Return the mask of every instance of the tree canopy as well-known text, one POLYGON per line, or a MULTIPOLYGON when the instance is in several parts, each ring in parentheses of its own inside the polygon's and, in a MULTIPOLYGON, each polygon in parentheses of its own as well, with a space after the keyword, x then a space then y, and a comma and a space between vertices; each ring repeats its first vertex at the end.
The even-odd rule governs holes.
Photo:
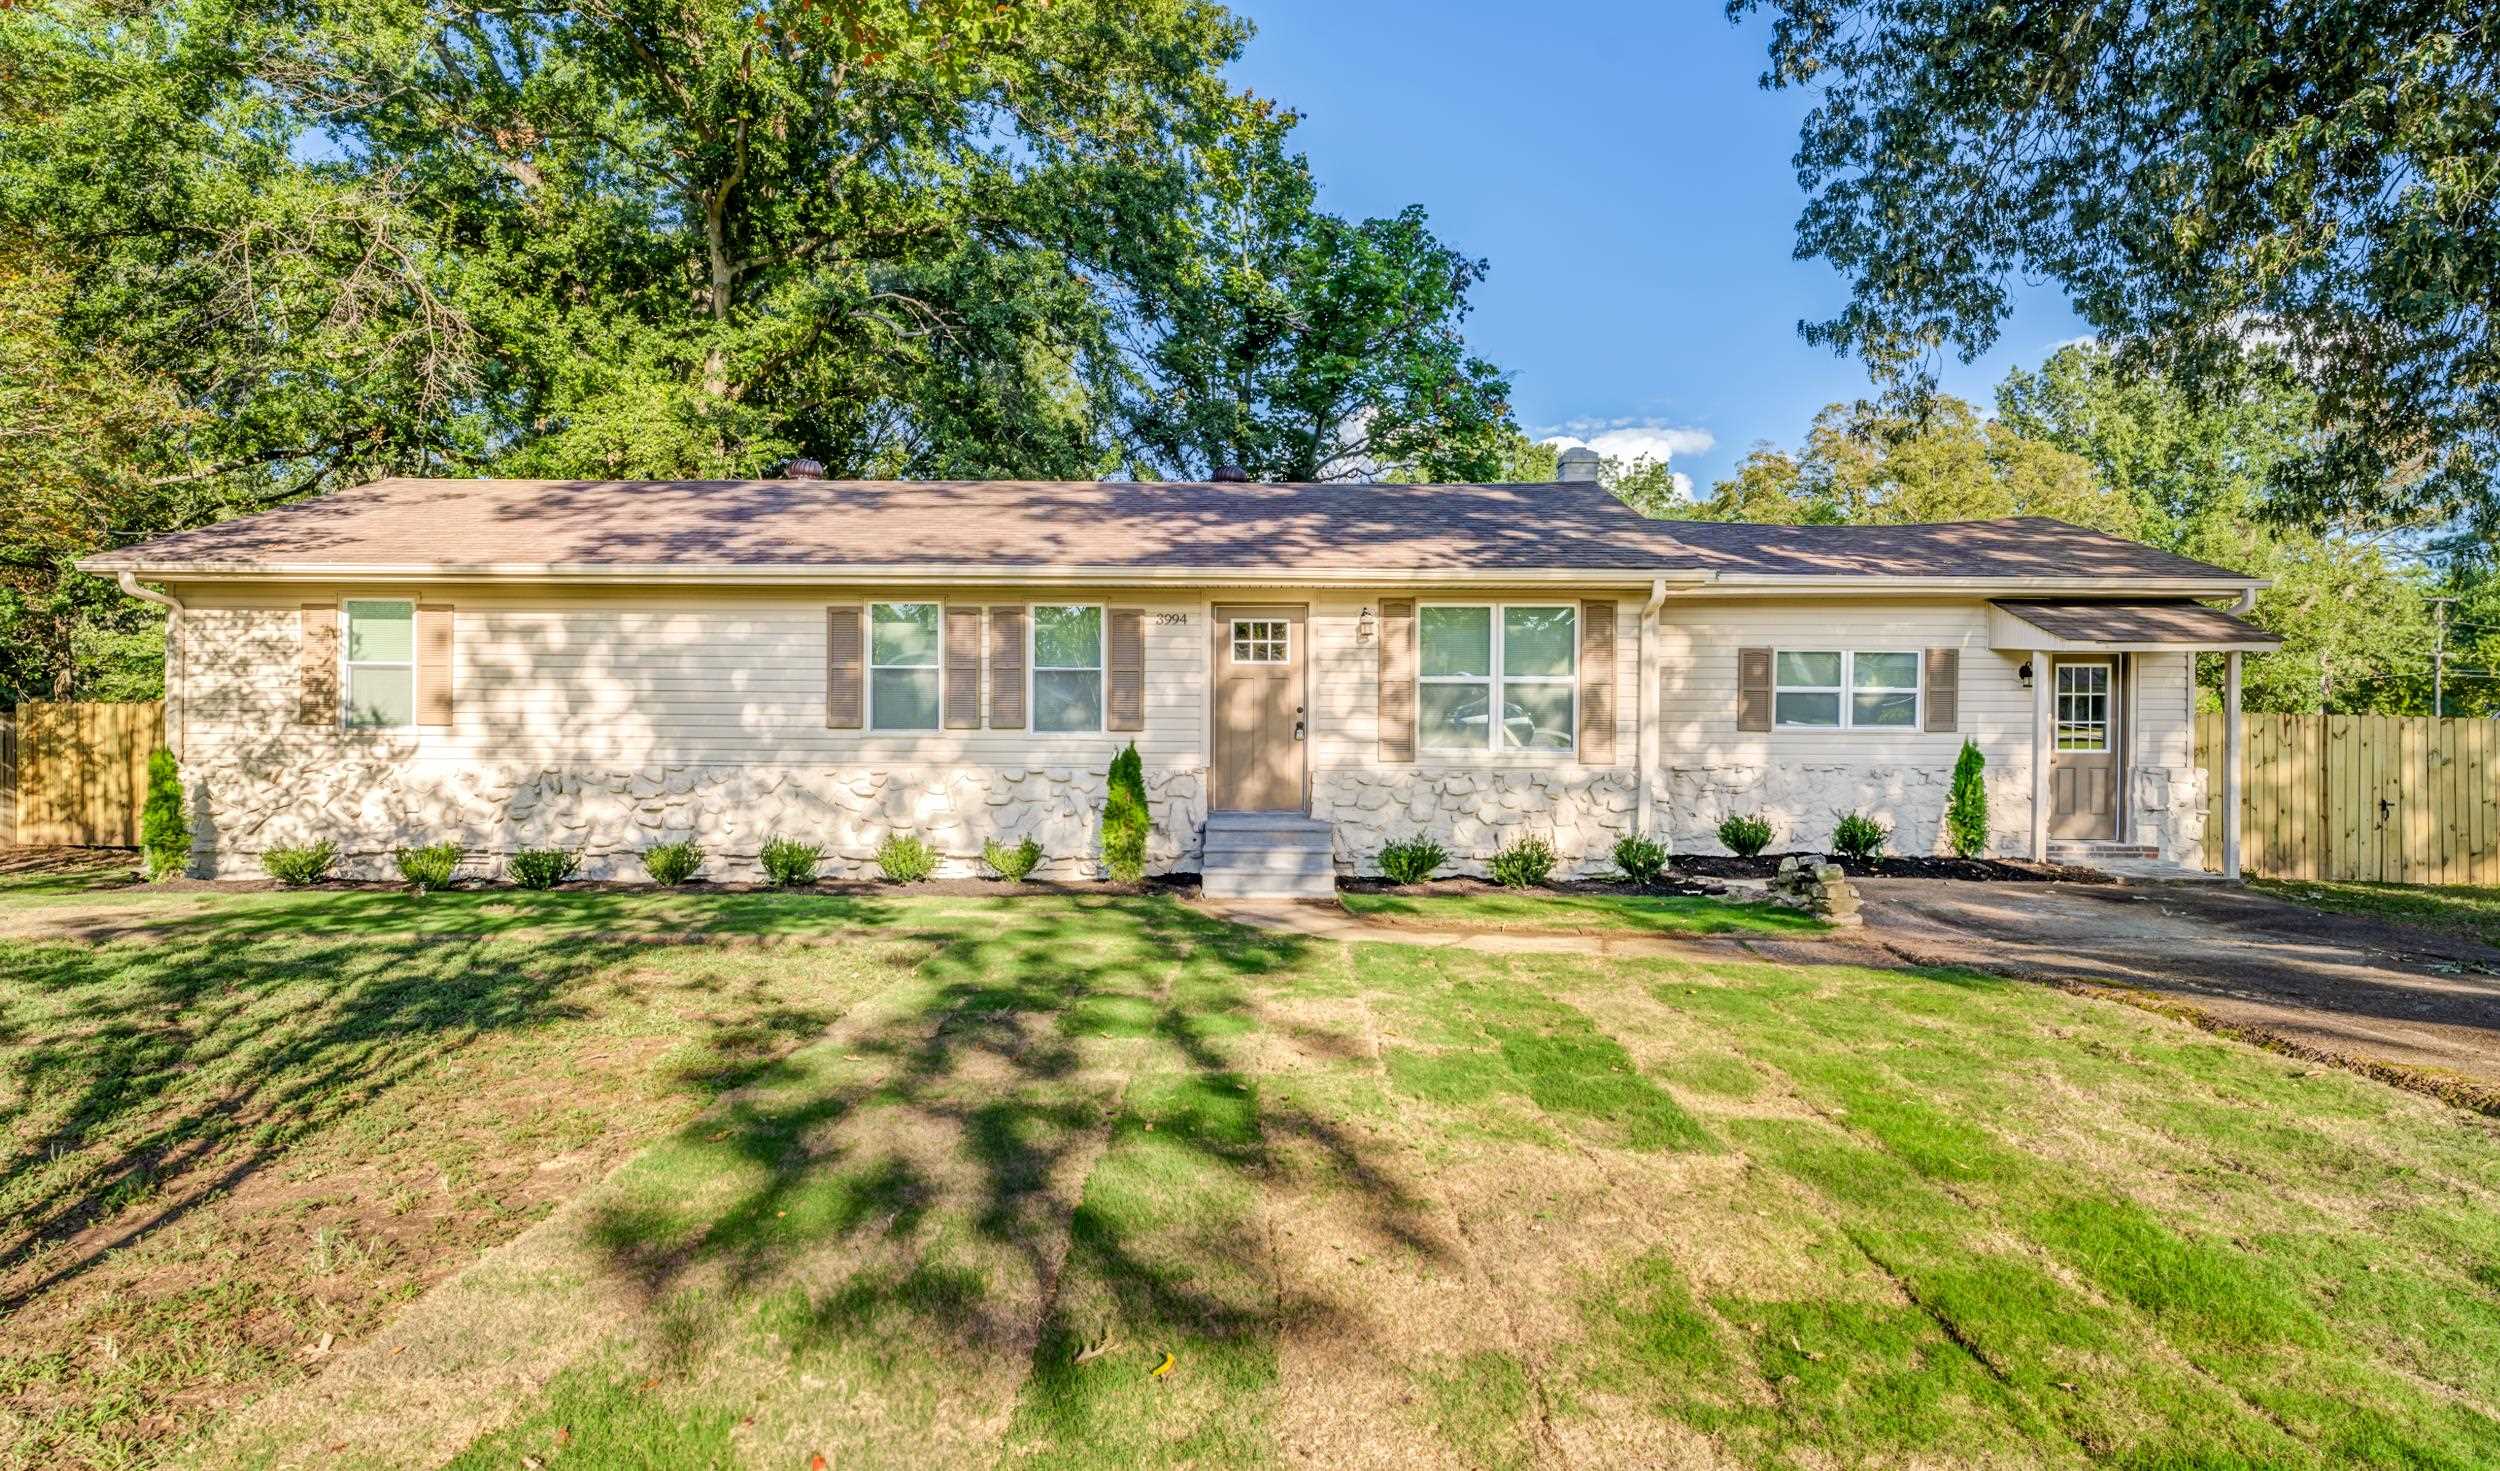
POLYGON ((0 437, 0 697, 118 690, 108 656, 153 619, 66 568, 80 554, 387 472, 650 478, 753 475, 805 454, 839 475, 1064 477, 1196 475, 1226 460, 1279 479, 1409 467, 1431 475, 1490 474, 1510 426, 1506 377, 1466 347, 1460 325, 1485 266, 1435 238, 1420 208, 1358 222, 1322 210, 1287 109, 1223 80, 1250 28, 1203 0, 732 0, 181 0, 137 10, 105 0, 37 0, 0 11, 0 384, 12 428, 0 437))
POLYGON ((1731 19, 1766 10, 1773 17, 1765 86, 1814 89, 1796 164, 1809 200, 1798 225, 1798 254, 1827 258, 1850 281, 1851 301, 1835 317, 1803 326, 1808 339, 1859 355, 1881 381, 1923 389, 1945 349, 1971 360, 1995 344, 2016 275, 2053 280, 2124 359, 2205 405, 2298 383, 2314 394, 2317 432, 2268 471, 2269 511, 2313 520, 2500 516, 2500 10, 2481 0, 2411 0, 2288 7, 2248 0, 2168 6, 2097 0, 2065 5, 2007 5, 1995 0, 1728 0, 1731 19))

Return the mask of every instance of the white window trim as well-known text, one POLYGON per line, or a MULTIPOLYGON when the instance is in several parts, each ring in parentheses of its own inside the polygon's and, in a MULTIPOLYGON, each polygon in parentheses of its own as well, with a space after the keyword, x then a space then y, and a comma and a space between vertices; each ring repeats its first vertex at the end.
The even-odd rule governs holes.
POLYGON ((1416 622, 1417 756, 1463 757, 1478 754, 1511 758, 1577 759, 1578 754, 1581 618, 1582 610, 1576 602, 1531 599, 1495 602, 1460 600, 1419 601, 1416 622), (1428 608, 1488 609, 1491 641, 1491 669, 1488 677, 1424 675, 1422 612, 1428 608), (1571 615, 1572 671, 1563 675, 1507 675, 1504 630, 1506 610, 1513 608, 1565 608, 1571 615), (1569 688, 1570 706, 1567 728, 1572 743, 1566 748, 1510 748, 1501 744, 1498 709, 1504 684, 1562 684, 1569 688), (1427 747, 1422 742, 1420 689, 1425 685, 1485 685, 1488 690, 1487 737, 1482 747, 1427 747))
POLYGON ((1774 730, 1829 732, 1857 732, 1876 735, 1924 734, 1926 710, 1924 654, 1921 650, 1879 647, 1860 649, 1800 646, 1773 649, 1771 695, 1774 730), (1783 685, 1778 677, 1780 657, 1787 654, 1837 654, 1841 657, 1840 685, 1783 685), (1862 654, 1910 657, 1915 673, 1913 685, 1869 687, 1862 691, 1853 684, 1855 659, 1862 654), (1911 722, 1903 725, 1860 725, 1854 719, 1854 694, 1895 694, 1908 692, 1915 696, 1911 722), (1777 715, 1781 693, 1837 694, 1838 721, 1831 724, 1782 721, 1777 715))
POLYGON ((869 736, 923 736, 945 731, 946 640, 947 606, 942 600, 919 598, 886 598, 870 600, 865 606, 863 734, 869 736), (937 609, 936 663, 932 666, 914 665, 880 665, 875 658, 875 616, 878 606, 910 607, 933 606, 937 609), (879 727, 875 720, 875 674, 880 669, 934 668, 937 674, 937 711, 935 724, 927 727, 879 727))
POLYGON ((1107 604, 1090 602, 1029 603, 1025 607, 1027 632, 1026 665, 1026 694, 1027 728, 1033 736, 1044 738, 1064 737, 1077 738, 1100 736, 1107 728, 1109 624, 1107 604), (1090 609, 1097 613, 1097 662, 1090 666, 1048 666, 1051 672, 1094 672, 1097 676, 1096 721, 1092 727, 1076 730, 1042 730, 1038 705, 1038 677, 1045 669, 1039 663, 1039 624, 1037 614, 1043 608, 1063 610, 1090 609))
POLYGON ((357 595, 340 597, 337 607, 337 632, 339 723, 343 731, 368 734, 412 734, 419 729, 417 722, 421 713, 418 665, 421 651, 417 623, 417 602, 413 596, 357 595), (411 656, 405 661, 373 660, 352 660, 352 606, 356 604, 398 604, 408 608, 411 656), (356 722, 351 717, 353 710, 353 671, 359 667, 371 669, 406 668, 410 674, 410 723, 395 725, 356 722))

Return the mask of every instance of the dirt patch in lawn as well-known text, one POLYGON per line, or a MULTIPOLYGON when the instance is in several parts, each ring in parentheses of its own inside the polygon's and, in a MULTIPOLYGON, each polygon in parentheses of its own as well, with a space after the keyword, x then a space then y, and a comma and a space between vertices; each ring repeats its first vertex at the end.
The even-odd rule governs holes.
POLYGON ((1868 862, 1831 854, 1802 852, 1741 857, 1730 855, 1677 855, 1672 864, 1678 875, 1723 879, 1768 879, 1776 875, 1783 860, 1793 857, 1814 864, 1837 864, 1852 878, 1946 879, 1973 882, 2075 883, 2114 884, 2114 877, 2093 869, 2029 861, 1888 855, 1868 862))

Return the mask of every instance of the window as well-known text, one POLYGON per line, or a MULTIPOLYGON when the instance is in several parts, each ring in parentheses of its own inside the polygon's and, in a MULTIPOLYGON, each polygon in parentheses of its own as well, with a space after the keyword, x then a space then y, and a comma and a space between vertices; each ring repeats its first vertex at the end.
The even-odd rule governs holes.
POLYGON ((1289 622, 1285 620, 1257 619, 1234 619, 1231 625, 1232 661, 1241 664, 1284 664, 1289 662, 1289 622))
POLYGON ((1103 609, 1097 605, 1037 606, 1032 609, 1032 701, 1035 730, 1042 732, 1095 732, 1103 728, 1103 609))
POLYGON ((1774 723, 1779 727, 1917 730, 1920 723, 1920 654, 1902 652, 1779 651, 1774 660, 1774 723))
POLYGON ((350 600, 345 603, 346 627, 345 723, 350 727, 393 729, 412 727, 415 722, 414 621, 411 601, 350 600))
POLYGON ((935 603, 878 603, 871 606, 869 728, 877 730, 921 731, 939 729, 941 692, 940 649, 941 607, 935 603))
POLYGON ((2110 717, 2111 665, 2104 663, 2059 663, 2056 668, 2055 749, 2062 751, 2102 752, 2110 749, 2110 717))
POLYGON ((1421 749, 1454 752, 1501 750, 1571 751, 1576 747, 1577 609, 1573 606, 1426 606, 1419 610, 1420 652, 1418 734, 1421 749))

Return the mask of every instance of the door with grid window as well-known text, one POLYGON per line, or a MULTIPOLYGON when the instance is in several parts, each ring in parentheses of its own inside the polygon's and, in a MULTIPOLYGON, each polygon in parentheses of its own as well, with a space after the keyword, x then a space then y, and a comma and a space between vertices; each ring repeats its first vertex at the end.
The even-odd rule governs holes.
POLYGON ((2118 835, 2121 732, 2120 668, 2115 658, 2059 659, 2054 664, 2050 834, 2057 840, 2114 841, 2118 835))
POLYGON ((1304 681, 1305 610, 1299 607, 1218 606, 1213 617, 1215 684, 1211 806, 1226 811, 1302 811, 1305 806, 1306 695, 1304 681))

